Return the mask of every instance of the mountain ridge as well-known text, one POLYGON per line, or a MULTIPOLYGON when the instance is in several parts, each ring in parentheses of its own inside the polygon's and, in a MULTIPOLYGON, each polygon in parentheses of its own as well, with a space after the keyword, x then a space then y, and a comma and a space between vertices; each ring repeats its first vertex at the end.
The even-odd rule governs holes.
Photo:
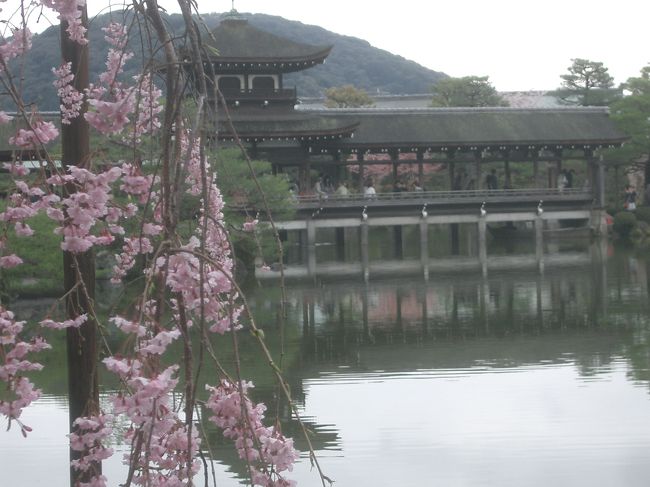
MULTIPOLYGON (((425 93, 440 79, 447 77, 444 73, 431 70, 403 57, 372 46, 365 40, 332 32, 321 27, 266 14, 251 14, 243 13, 243 17, 256 27, 287 39, 313 45, 333 45, 332 51, 325 63, 301 72, 288 74, 284 78, 285 87, 295 85, 299 96, 310 97, 322 96, 326 88, 351 84, 370 93, 399 94, 425 93)), ((59 26, 53 26, 33 37, 33 46, 22 67, 20 78, 25 100, 36 105, 42 110, 58 110, 59 101, 52 83, 54 78, 49 68, 60 64, 60 51, 59 26)), ((90 50, 89 57, 90 81, 94 81, 105 68, 104 64, 108 47, 101 28, 117 18, 122 19, 122 14, 108 13, 93 18, 89 26, 88 34, 90 50)), ((135 58, 128 62, 123 77, 127 79, 138 73, 142 58, 138 52, 138 46, 134 44, 132 48, 136 54, 135 58)), ((213 30, 224 15, 219 13, 201 14, 199 22, 213 30)), ((183 23, 180 14, 165 15, 169 26, 176 32, 181 32, 183 23)))

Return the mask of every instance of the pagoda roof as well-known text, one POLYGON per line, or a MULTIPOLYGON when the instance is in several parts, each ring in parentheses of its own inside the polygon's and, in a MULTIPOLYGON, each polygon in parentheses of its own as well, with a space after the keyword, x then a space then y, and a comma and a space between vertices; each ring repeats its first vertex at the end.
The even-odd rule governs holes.
POLYGON ((235 15, 230 15, 225 17, 209 36, 204 36, 203 43, 210 48, 211 53, 210 57, 217 69, 224 70, 249 69, 268 70, 272 67, 274 71, 291 72, 308 68, 323 62, 330 52, 333 46, 316 46, 295 42, 254 27, 245 19, 235 15))
POLYGON ((619 146, 629 138, 615 127, 606 108, 587 107, 546 109, 494 108, 447 108, 382 110, 378 109, 350 109, 304 110, 304 112, 327 118, 332 117, 344 124, 345 119, 355 120, 360 126, 351 137, 337 141, 333 148, 353 152, 364 150, 382 151, 399 150, 405 151, 426 150, 462 150, 549 149, 591 149, 619 146))

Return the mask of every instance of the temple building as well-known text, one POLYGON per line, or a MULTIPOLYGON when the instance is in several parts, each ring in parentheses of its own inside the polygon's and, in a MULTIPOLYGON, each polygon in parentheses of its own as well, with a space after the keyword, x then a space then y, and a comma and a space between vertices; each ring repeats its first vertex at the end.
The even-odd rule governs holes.
POLYGON ((619 146, 627 139, 611 122, 606 108, 569 107, 536 109, 507 108, 343 109, 296 109, 299 99, 295 89, 284 86, 283 74, 310 68, 326 60, 333 46, 312 46, 291 41, 256 28, 232 10, 203 42, 211 53, 206 60, 223 97, 213 102, 226 105, 229 118, 222 117, 218 126, 218 138, 225 142, 234 140, 236 134, 247 146, 252 157, 271 160, 275 171, 290 173, 299 183, 301 190, 308 191, 313 184, 312 171, 339 177, 349 177, 345 170, 354 168, 355 185, 363 186, 367 167, 372 164, 392 164, 395 180, 400 164, 410 164, 421 184, 426 165, 435 164, 448 172, 449 189, 452 189, 458 172, 471 173, 477 189, 484 185, 485 175, 495 166, 504 172, 507 185, 511 162, 528 162, 533 166, 534 180, 539 187, 555 187, 564 160, 584 160, 588 182, 601 203, 604 192, 603 166, 597 154, 599 149, 619 146))

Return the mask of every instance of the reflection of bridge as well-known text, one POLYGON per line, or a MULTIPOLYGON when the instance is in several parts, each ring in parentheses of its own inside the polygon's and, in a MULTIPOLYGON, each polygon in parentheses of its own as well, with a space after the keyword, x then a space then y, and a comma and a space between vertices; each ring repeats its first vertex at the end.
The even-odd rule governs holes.
MULTIPOLYGON (((294 279, 305 278, 311 275, 316 275, 321 278, 339 278, 361 276, 366 272, 374 277, 424 274, 428 279, 429 273, 437 274, 471 272, 481 271, 481 264, 475 257, 453 256, 455 257, 430 259, 428 263, 428 268, 423 268, 421 260, 385 260, 369 263, 365 270, 362 262, 330 262, 317 264, 313 270, 306 265, 291 265, 285 267, 284 274, 286 278, 294 279)), ((540 263, 536 255, 509 255, 490 257, 487 267, 491 271, 537 269, 540 263)), ((589 253, 573 252, 564 252, 557 254, 548 254, 543 257, 543 264, 545 268, 553 267, 562 268, 587 265, 592 261, 589 253)), ((258 272, 257 276, 261 278, 279 278, 279 271, 258 272)))
POLYGON ((556 265, 550 266, 542 273, 536 270, 516 269, 516 273, 493 271, 486 278, 477 272, 439 274, 437 278, 428 280, 391 274, 366 283, 348 279, 319 280, 311 285, 305 281, 288 289, 295 303, 302 303, 302 309, 296 309, 296 316, 302 316, 303 330, 310 340, 342 333, 350 343, 390 343, 394 340, 419 342, 427 338, 459 336, 466 337, 505 333, 537 333, 543 329, 581 328, 588 322, 594 324, 608 322, 608 278, 606 249, 592 243, 588 250, 552 253, 556 265))
MULTIPOLYGON (((535 238, 536 254, 528 258, 524 265, 543 265, 543 230, 557 229, 561 220, 582 221, 583 227, 601 230, 601 213, 593 208, 593 195, 589 190, 575 189, 522 189, 518 190, 483 190, 380 193, 370 199, 360 195, 302 196, 297 199, 297 218, 275 223, 280 230, 300 232, 300 241, 307 244, 307 267, 289 273, 297 276, 331 272, 339 275, 362 274, 367 278, 371 269, 368 254, 368 227, 393 227, 397 254, 402 252, 402 227, 406 225, 420 226, 420 260, 417 265, 427 274, 430 268, 435 271, 437 265, 470 268, 477 266, 487 272, 488 264, 486 237, 488 223, 513 225, 517 222, 529 222, 531 239, 535 238), (428 253, 429 225, 450 225, 452 253, 457 253, 459 224, 477 225, 478 259, 454 260, 447 263, 430 260, 428 253), (359 265, 317 266, 315 248, 318 229, 335 228, 337 246, 342 248, 355 242, 348 242, 351 234, 344 232, 344 228, 358 228, 361 256, 359 265)), ((490 257, 490 267, 499 266, 498 260, 490 257)), ((273 276, 277 273, 261 273, 273 276)))

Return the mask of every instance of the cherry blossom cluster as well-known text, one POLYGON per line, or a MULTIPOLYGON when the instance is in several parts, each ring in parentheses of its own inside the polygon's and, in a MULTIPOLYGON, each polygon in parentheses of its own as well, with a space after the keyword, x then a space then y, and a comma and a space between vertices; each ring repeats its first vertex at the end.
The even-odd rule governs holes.
POLYGON ((100 85, 90 85, 86 93, 91 109, 84 116, 90 125, 103 134, 111 135, 120 133, 129 122, 129 115, 135 111, 137 101, 135 89, 126 87, 117 78, 123 71, 124 64, 133 57, 133 53, 125 50, 127 38, 126 27, 116 23, 112 23, 102 29, 106 33, 105 39, 112 46, 108 52, 105 71, 99 77, 100 85))
POLYGON ((243 223, 242 227, 243 231, 248 232, 254 232, 257 227, 259 221, 256 217, 255 219, 248 219, 243 223))
POLYGON ((81 93, 74 89, 73 85, 74 79, 74 75, 71 71, 71 63, 69 62, 61 65, 59 68, 51 68, 55 76, 54 86, 57 88, 57 93, 60 99, 61 121, 65 124, 70 124, 71 120, 79 116, 82 106, 84 97, 81 93))
POLYGON ((68 23, 67 29, 70 39, 80 44, 85 44, 89 41, 85 38, 86 28, 82 26, 81 17, 81 12, 80 8, 86 4, 86 0, 41 0, 41 3, 46 6, 57 12, 59 19, 68 23))
POLYGON ((32 129, 19 129, 14 137, 9 138, 9 144, 28 149, 36 148, 49 143, 58 137, 59 131, 53 123, 48 121, 38 120, 32 123, 32 129))
POLYGON ((214 415, 208 418, 222 430, 225 437, 234 440, 239 456, 252 464, 251 476, 254 484, 266 487, 275 487, 296 485, 293 481, 286 479, 280 474, 285 471, 291 471, 298 454, 293 445, 293 440, 284 437, 277 428, 267 427, 262 424, 266 407, 262 404, 253 404, 248 397, 248 389, 253 387, 251 383, 242 381, 240 386, 223 379, 217 387, 208 387, 210 395, 206 405, 214 415))
POLYGON ((150 485, 161 486, 184 485, 183 481, 188 479, 188 463, 190 477, 199 471, 200 463, 196 458, 200 442, 197 429, 193 428, 188 442, 188 428, 171 405, 170 395, 179 381, 174 377, 179 367, 175 364, 158 372, 157 361, 153 356, 162 354, 172 342, 181 335, 177 330, 162 330, 149 339, 144 338, 151 333, 151 322, 144 326, 120 317, 113 317, 112 322, 125 333, 133 334, 138 341, 135 358, 110 357, 103 360, 108 370, 119 376, 128 388, 123 392, 115 395, 111 398, 114 414, 126 415, 131 425, 125 437, 135 448, 123 458, 125 462, 135 468, 134 484, 139 485, 150 485))
POLYGON ((161 125, 159 120, 158 115, 163 109, 159 101, 163 93, 153 82, 150 75, 146 74, 141 77, 134 77, 137 89, 137 100, 136 104, 137 110, 137 119, 134 124, 133 130, 129 137, 125 137, 125 142, 129 143, 131 142, 140 143, 142 135, 149 134, 154 134, 159 130, 161 125))
MULTIPOLYGON (((201 205, 195 233, 184 239, 167 225, 175 219, 163 214, 175 205, 162 205, 162 197, 175 198, 175 193, 159 191, 157 178, 143 174, 139 165, 127 163, 99 172, 71 165, 41 180, 42 187, 26 177, 30 171, 18 162, 5 165, 14 179, 15 188, 0 216, 5 232, 12 228, 15 235, 26 238, 35 235, 28 220, 41 212, 57 223, 55 233, 61 236, 61 250, 77 254, 120 241, 122 250, 115 257, 113 281, 122 281, 139 256, 153 256, 143 274, 152 281, 156 299, 143 293, 131 319, 121 315, 112 316, 108 322, 128 336, 129 356, 112 355, 102 360, 107 369, 118 376, 124 389, 110 397, 110 414, 101 413, 75 420, 69 446, 79 454, 71 465, 77 472, 85 472, 88 480, 76 483, 80 487, 106 487, 108 480, 93 468, 114 453, 108 445, 112 433, 111 422, 125 419, 129 426, 124 436, 132 451, 124 456, 135 485, 167 487, 190 485, 199 468, 199 433, 189 417, 184 417, 171 397, 177 387, 180 366, 164 357, 174 342, 188 339, 187 329, 200 318, 212 332, 221 333, 238 330, 240 313, 231 248, 223 217, 224 204, 216 179, 200 149, 201 141, 177 125, 174 133, 180 146, 180 170, 188 193, 199 197, 201 205), (128 234, 123 223, 127 218, 141 223, 128 234), (133 202, 122 204, 113 195, 118 189, 133 202)), ((160 128, 161 96, 149 73, 134 78, 132 85, 120 79, 126 62, 134 56, 127 48, 127 29, 114 22, 104 29, 109 48, 105 69, 97 82, 82 93, 75 89, 70 63, 53 70, 64 124, 80 115, 85 101, 89 106, 84 119, 104 136, 122 135, 122 140, 134 144, 160 128)), ((251 463, 251 483, 267 487, 288 487, 295 484, 283 477, 298 457, 291 439, 285 438, 277 427, 263 426, 265 405, 253 403, 248 396, 249 383, 234 384, 223 379, 216 387, 210 387, 207 405, 214 415, 210 418, 234 443, 240 457, 251 463)), ((26 341, 19 339, 25 322, 15 320, 11 312, 0 306, 0 378, 10 393, 0 404, 0 413, 19 425, 24 436, 31 429, 20 421, 23 409, 40 396, 40 392, 24 375, 40 369, 41 365, 30 360, 28 355, 50 347, 41 337, 26 341)), ((32 114, 27 128, 19 129, 9 140, 15 147, 39 149, 59 136, 56 126, 32 114)), ((80 12, 87 0, 44 0, 34 3, 54 9, 67 24, 69 38, 83 45, 87 42, 80 12)), ((0 46, 0 71, 7 68, 7 62, 31 48, 31 35, 27 29, 17 29, 0 46)), ((42 327, 52 329, 81 328, 90 318, 86 313, 58 320, 49 316, 39 322, 42 327)), ((21 265, 22 259, 7 248, 6 238, 0 236, 0 269, 21 265)), ((249 220, 243 228, 253 232, 258 220, 249 220)), ((186 356, 185 371, 192 371, 195 364, 186 356)), ((0 110, 0 125, 12 119, 0 110)), ((184 403, 186 414, 191 414, 193 403, 184 403)))
POLYGON ((241 308, 230 306, 238 297, 233 285, 233 264, 228 236, 224 228, 223 211, 224 204, 220 191, 215 183, 216 175, 206 174, 206 186, 203 190, 203 172, 207 166, 207 161, 201 159, 199 148, 200 140, 197 138, 192 141, 186 134, 182 134, 181 143, 182 153, 188 155, 186 160, 188 193, 194 195, 201 195, 201 208, 195 235, 173 255, 159 257, 156 262, 156 273, 166 271, 167 284, 171 291, 181 296, 187 311, 201 313, 212 332, 222 334, 230 330, 237 329, 237 320, 241 312, 241 308))
POLYGON ((69 166, 69 174, 52 176, 46 181, 51 185, 55 186, 74 185, 77 189, 61 200, 61 208, 51 208, 47 216, 62 224, 54 232, 63 236, 61 246, 62 250, 78 253, 86 252, 94 245, 107 245, 113 242, 114 238, 110 231, 119 232, 119 228, 114 226, 106 227, 98 236, 92 232, 99 221, 103 219, 113 224, 122 215, 119 209, 109 212, 108 204, 111 199, 111 184, 118 180, 122 172, 119 167, 114 167, 104 172, 96 174, 85 169, 69 166))
POLYGON ((31 48, 31 44, 32 34, 27 27, 23 29, 13 29, 11 38, 7 40, 4 44, 0 45, 0 71, 4 70, 8 62, 12 59, 23 54, 31 48))
POLYGON ((28 354, 38 352, 51 347, 42 338, 36 337, 28 342, 21 340, 19 336, 23 330, 25 321, 16 321, 12 312, 0 306, 0 381, 6 385, 10 398, 6 400, 0 400, 0 413, 9 419, 9 426, 13 420, 19 425, 24 437, 32 429, 20 420, 23 409, 40 397, 41 391, 35 388, 32 382, 22 374, 28 372, 42 370, 42 365, 36 362, 29 361, 28 354))
POLYGON ((46 328, 55 329, 78 328, 88 320, 87 314, 82 314, 73 319, 69 319, 61 321, 55 321, 49 318, 43 320, 39 323, 42 327, 46 328))
POLYGON ((106 487, 107 478, 94 471, 94 466, 99 462, 111 457, 114 454, 112 448, 106 446, 112 433, 112 429, 109 425, 113 418, 109 415, 100 414, 96 416, 77 418, 73 424, 73 431, 69 436, 71 450, 75 451, 79 453, 79 458, 71 461, 71 466, 76 470, 82 472, 91 472, 90 482, 80 483, 80 487, 106 487))
POLYGON ((82 94, 73 87, 74 75, 71 71, 69 63, 53 70, 56 77, 54 84, 61 101, 62 123, 68 123, 79 114, 85 98, 92 109, 83 115, 90 125, 103 134, 112 135, 121 133, 127 126, 131 127, 129 136, 124 138, 127 142, 140 143, 142 135, 156 132, 161 126, 157 115, 163 110, 159 102, 162 92, 156 87, 148 73, 134 77, 134 86, 128 86, 118 80, 126 62, 134 56, 133 52, 126 50, 127 40, 127 32, 125 27, 117 23, 112 23, 103 29, 105 33, 105 39, 111 47, 107 53, 106 69, 99 77, 99 83, 91 86, 82 94), (129 117, 137 111, 136 120, 131 126, 129 117))

